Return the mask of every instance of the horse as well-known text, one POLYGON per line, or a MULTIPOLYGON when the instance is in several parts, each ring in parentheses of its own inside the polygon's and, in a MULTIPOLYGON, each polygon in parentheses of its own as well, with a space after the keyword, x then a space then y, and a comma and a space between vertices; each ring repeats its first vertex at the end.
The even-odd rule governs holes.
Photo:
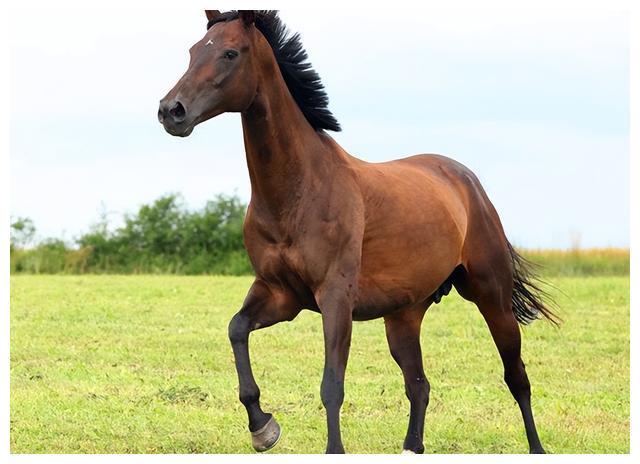
POLYGON ((248 343, 250 333, 296 317, 304 308, 321 314, 325 357, 320 393, 327 420, 327 453, 344 453, 340 427, 340 416, 353 322, 383 317, 390 353, 402 372, 411 413, 402 452, 424 453, 423 430, 431 387, 423 369, 420 341, 421 323, 427 309, 455 288, 460 295, 477 306, 487 324, 504 365, 504 380, 520 408, 531 453, 544 453, 532 414, 530 384, 521 356, 520 325, 542 318, 556 322, 555 316, 529 265, 508 242, 499 217, 477 177, 468 168, 446 156, 423 154, 381 163, 370 163, 348 154, 327 132, 342 129, 328 108, 328 97, 318 74, 311 66, 298 34, 291 35, 275 11, 230 11, 206 10, 207 32, 191 49, 188 69, 159 104, 158 119, 169 134, 186 138, 198 124, 226 112, 240 112, 252 194, 243 226, 244 244, 256 276, 239 311, 231 319, 228 330, 239 382, 239 399, 246 409, 254 450, 265 451, 276 445, 282 431, 272 414, 262 411, 259 388, 252 373, 248 343))

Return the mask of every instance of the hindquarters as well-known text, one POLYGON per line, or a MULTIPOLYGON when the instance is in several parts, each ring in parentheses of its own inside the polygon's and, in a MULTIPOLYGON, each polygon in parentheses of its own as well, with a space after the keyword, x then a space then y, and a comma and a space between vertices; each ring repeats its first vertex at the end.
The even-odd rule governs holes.
POLYGON ((474 302, 487 299, 500 302, 500 307, 514 313, 519 322, 526 323, 540 316, 553 317, 544 302, 544 298, 527 263, 509 244, 498 215, 476 176, 464 165, 450 158, 438 155, 417 155, 388 163, 359 165, 356 176, 365 206, 365 226, 362 250, 362 266, 359 281, 360 296, 354 317, 364 319, 379 317, 393 310, 421 301, 439 301, 454 284, 462 296, 474 302))
POLYGON ((452 274, 451 280, 460 294, 465 298, 477 304, 488 303, 492 307, 499 307, 503 311, 512 312, 518 322, 525 325, 536 319, 543 317, 553 322, 558 320, 548 306, 549 296, 542 290, 532 265, 515 250, 508 240, 497 212, 476 176, 467 168, 459 163, 444 157, 438 157, 441 164, 441 171, 455 187, 465 207, 467 220, 460 266, 452 274))

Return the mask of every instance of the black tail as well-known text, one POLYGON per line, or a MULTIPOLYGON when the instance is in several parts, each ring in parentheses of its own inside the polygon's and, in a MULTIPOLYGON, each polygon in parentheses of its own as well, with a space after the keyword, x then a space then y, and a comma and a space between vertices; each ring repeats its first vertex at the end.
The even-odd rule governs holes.
POLYGON ((512 297, 512 309, 519 323, 526 325, 537 319, 544 317, 558 326, 560 320, 549 307, 553 301, 549 294, 540 288, 539 284, 540 280, 532 270, 533 264, 520 255, 512 246, 508 241, 507 243, 513 266, 513 275, 514 285, 512 297))

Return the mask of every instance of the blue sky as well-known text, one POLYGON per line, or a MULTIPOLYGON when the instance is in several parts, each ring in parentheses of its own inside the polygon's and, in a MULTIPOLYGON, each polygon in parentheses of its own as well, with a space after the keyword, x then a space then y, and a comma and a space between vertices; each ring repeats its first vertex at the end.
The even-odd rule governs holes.
MULTIPOLYGON (((581 246, 629 246, 629 63, 628 24, 626 15, 610 11, 545 9, 503 10, 428 10, 409 15, 390 15, 381 9, 328 12, 283 11, 281 15, 291 30, 300 32, 312 62, 320 74, 330 96, 330 106, 344 130, 332 136, 350 153, 370 161, 381 161, 419 153, 441 153, 458 159, 476 172, 495 205, 513 244, 529 247, 567 247, 578 240, 581 246)), ((189 46, 205 33, 205 15, 199 10, 157 10, 151 18, 146 10, 104 10, 97 21, 93 11, 55 9, 45 14, 15 11, 11 23, 11 215, 32 217, 41 237, 56 236, 71 240, 97 220, 103 204, 114 220, 167 192, 180 192, 191 207, 199 207, 219 192, 236 193, 246 201, 250 193, 238 114, 224 115, 199 126, 188 139, 168 136, 156 120, 157 103, 186 69, 189 46)))

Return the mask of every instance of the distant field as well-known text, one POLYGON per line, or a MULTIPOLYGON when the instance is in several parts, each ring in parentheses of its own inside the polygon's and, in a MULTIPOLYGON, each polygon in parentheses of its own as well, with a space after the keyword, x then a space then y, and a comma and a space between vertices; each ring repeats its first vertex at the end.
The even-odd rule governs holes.
POLYGON ((629 249, 615 248, 597 248, 595 249, 553 250, 538 250, 526 249, 520 251, 527 259, 539 266, 538 270, 540 274, 547 276, 622 276, 629 275, 630 261, 629 249))
MULTIPOLYGON (((15 274, 168 274, 201 275, 207 274, 253 275, 250 263, 242 244, 241 234, 238 229, 236 248, 221 255, 207 255, 199 252, 193 256, 185 257, 157 253, 142 257, 137 262, 133 257, 131 263, 122 264, 117 256, 106 255, 98 260, 98 264, 91 265, 91 260, 96 251, 89 246, 78 249, 66 249, 63 243, 44 244, 32 249, 12 249, 10 255, 10 273, 15 274)), ((622 276, 629 275, 630 254, 629 249, 617 248, 596 248, 598 249, 548 250, 518 249, 520 253, 538 266, 538 272, 544 276, 622 276)), ((126 247, 122 253, 134 256, 126 247)))
MULTIPOLYGON (((252 279, 248 277, 125 276, 41 276, 19 275, 11 277, 11 362, 10 445, 12 453, 252 453, 244 409, 237 399, 237 380, 227 336, 227 322, 240 305, 252 279)), ((533 406, 543 445, 552 453, 629 453, 629 277, 616 275, 604 277, 556 277, 549 280, 563 293, 554 290, 564 322, 560 329, 539 321, 524 329, 524 358, 533 387, 533 406)), ((431 403, 427 412, 425 444, 428 453, 519 453, 528 451, 518 408, 503 383, 500 360, 480 314, 472 305, 453 294, 427 313, 422 334, 425 369, 432 386, 431 403)), ((274 413, 283 428, 283 437, 273 452, 321 453, 325 446, 325 416, 319 395, 323 358, 321 321, 317 313, 303 312, 296 320, 253 333, 251 340, 254 373, 261 388, 264 409, 274 413)), ((342 415, 343 440, 348 453, 395 453, 400 452, 409 414, 401 374, 388 353, 382 320, 355 324, 342 415)))

